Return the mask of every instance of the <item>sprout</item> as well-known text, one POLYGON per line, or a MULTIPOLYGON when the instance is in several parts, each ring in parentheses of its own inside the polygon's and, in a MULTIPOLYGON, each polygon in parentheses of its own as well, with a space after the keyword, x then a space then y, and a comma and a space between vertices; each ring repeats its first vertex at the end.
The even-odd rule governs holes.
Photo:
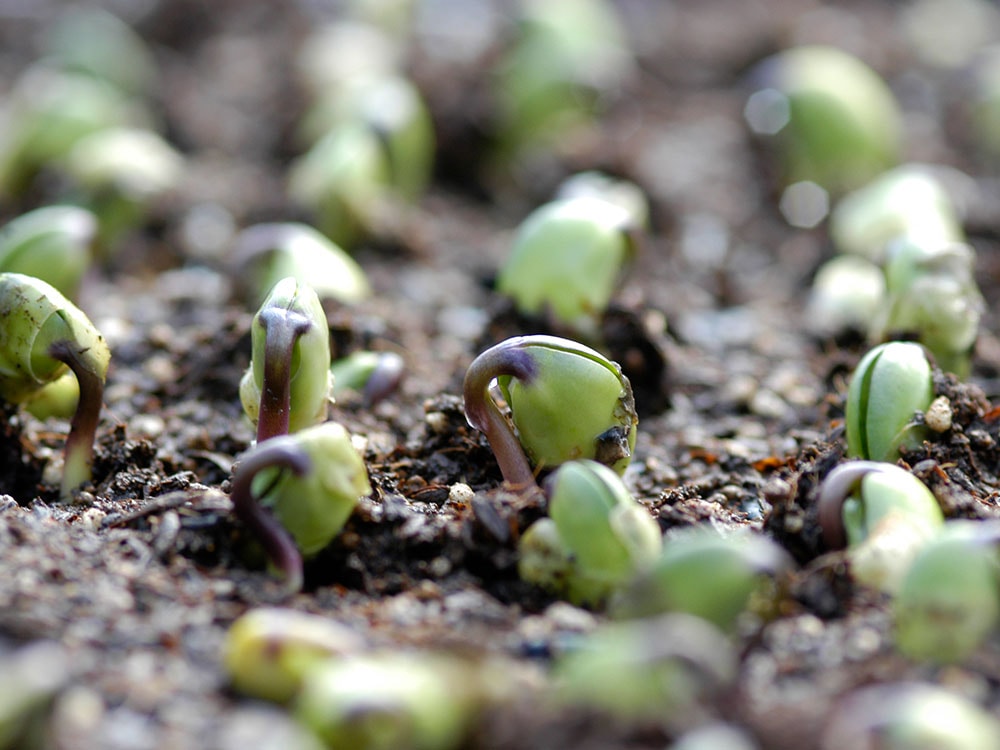
POLYGON ((125 124, 133 124, 141 118, 134 104, 121 92, 109 84, 85 74, 64 72, 35 66, 22 75, 6 104, 6 121, 4 138, 0 142, 0 195, 15 196, 24 193, 39 170, 65 155, 79 139, 100 129, 125 124))
POLYGON ((253 697, 286 704, 298 693, 307 673, 323 659, 346 656, 361 652, 366 642, 357 632, 329 618, 288 609, 261 608, 249 611, 234 622, 227 632, 223 646, 223 661, 231 683, 239 692, 253 697))
POLYGON ((604 199, 585 197, 547 203, 530 215, 519 228, 510 257, 500 271, 496 286, 500 292, 512 298, 521 314, 538 315, 547 310, 561 322, 591 336, 615 291, 623 265, 635 249, 637 228, 629 211, 604 199))
POLYGON ((968 699, 942 686, 912 682, 899 682, 865 686, 855 690, 839 701, 831 713, 822 734, 821 750, 834 750, 840 748, 881 748, 901 750, 984 750, 1000 746, 1000 724, 996 717, 968 699))
POLYGON ((351 247, 361 237, 394 235, 401 220, 401 211, 421 197, 430 179, 434 153, 434 137, 430 117, 417 90, 406 80, 396 77, 358 79, 353 85, 334 90, 329 101, 318 102, 308 125, 317 130, 323 125, 321 138, 291 166, 289 178, 289 193, 292 199, 312 212, 320 229, 335 242, 351 247))
POLYGON ((975 253, 970 245, 959 243, 931 247, 906 239, 899 239, 889 245, 886 272, 888 298, 882 315, 873 322, 872 336, 877 340, 896 334, 916 334, 918 339, 934 356, 939 367, 963 377, 969 372, 971 352, 977 337, 980 318, 985 304, 974 277, 975 253))
POLYGON ((470 424, 486 434, 506 481, 517 488, 535 486, 532 464, 537 470, 554 467, 568 460, 591 458, 622 473, 630 460, 636 437, 637 417, 630 384, 619 366, 592 349, 566 339, 540 335, 510 338, 481 353, 471 364, 465 376, 464 395, 466 413, 470 424), (495 379, 510 411, 510 422, 503 414, 489 391, 495 379))
POLYGON ((668 536, 657 559, 625 586, 611 601, 611 610, 616 617, 635 618, 670 612, 683 612, 701 617, 724 630, 731 630, 741 614, 772 585, 777 575, 792 568, 791 557, 773 540, 756 533, 740 533, 724 536, 712 529, 693 527, 668 536))
POLYGON ((56 205, 36 209, 16 217, 0 228, 0 272, 13 272, 35 277, 48 283, 68 297, 74 296, 91 261, 91 249, 97 233, 97 220, 93 213, 83 208, 67 205, 56 205))
POLYGON ((818 501, 819 521, 826 546, 831 549, 849 548, 850 569, 853 577, 865 585, 895 594, 910 564, 923 546, 937 534, 945 519, 935 497, 917 477, 896 465, 867 461, 853 461, 836 467, 823 481, 818 501))
POLYGON ((585 171, 573 174, 560 184, 556 193, 556 201, 583 198, 598 198, 609 202, 626 210, 629 215, 629 226, 639 229, 648 229, 650 211, 649 202, 643 190, 636 184, 627 180, 619 179, 597 171, 585 171))
POLYGON ((350 390, 359 393, 367 405, 371 406, 397 390, 405 373, 405 364, 402 357, 394 352, 357 351, 332 363, 331 369, 334 385, 333 395, 338 398, 350 390))
POLYGON ((46 28, 43 37, 43 52, 46 62, 64 69, 89 75, 108 82, 129 95, 143 95, 153 88, 157 74, 156 63, 152 53, 142 37, 120 18, 100 8, 69 6, 46 28))
POLYGON ((283 278, 292 276, 301 284, 309 284, 321 299, 329 298, 345 304, 357 303, 371 295, 371 288, 363 270, 346 252, 313 227, 295 222, 257 223, 243 230, 237 237, 231 254, 233 273, 247 289, 248 295, 256 303, 283 278))
POLYGON ((1000 536, 1000 523, 988 521, 953 520, 947 523, 938 535, 923 547, 908 570, 893 604, 896 644, 902 653, 913 659, 941 663, 961 661, 971 654, 1000 621, 1000 565, 996 546, 1000 536))
POLYGON ((635 74, 635 63, 625 32, 612 4, 601 0, 544 0, 524 3, 516 37, 497 67, 501 156, 519 158, 536 151, 571 146, 575 136, 587 129, 635 74))
POLYGON ((810 292, 806 317, 809 327, 819 335, 838 334, 850 329, 866 331, 880 309, 884 307, 886 294, 884 272, 878 265, 864 257, 853 255, 838 255, 824 263, 816 273, 810 292))
POLYGON ((251 363, 240 383, 240 396, 246 413, 257 425, 257 442, 315 424, 325 419, 331 398, 330 351, 329 332, 325 314, 316 293, 309 287, 288 276, 276 284, 255 316, 252 325, 252 354, 251 363))
POLYGON ((675 613, 657 617, 605 625, 586 638, 579 648, 565 655, 555 666, 557 696, 563 703, 601 710, 620 720, 656 722, 672 727, 682 727, 703 714, 705 704, 716 700, 719 693, 734 682, 738 668, 737 655, 724 634, 708 622, 687 614, 675 613))
POLYGON ((99 246, 107 252, 123 233, 141 224, 153 202, 178 186, 184 169, 184 158, 159 135, 152 130, 126 127, 113 127, 103 129, 79 139, 69 151, 62 162, 64 170, 80 196, 80 200, 91 208, 100 219, 100 235, 99 246))
POLYGON ((883 173, 870 182, 845 196, 836 206, 830 217, 829 234, 836 248, 841 252, 865 256, 878 264, 883 262, 887 243, 901 236, 923 245, 934 246, 964 241, 964 234, 956 207, 932 168, 926 165, 910 163, 883 173))
POLYGON ((306 114, 302 124, 303 135, 310 142, 315 142, 331 131, 355 123, 362 124, 377 136, 387 165, 387 182, 401 200, 413 203, 423 194, 431 177, 434 153, 434 133, 430 115, 419 91, 410 81, 397 75, 385 74, 373 77, 359 77, 328 93, 317 100, 306 114))
POLYGON ((65 446, 61 498, 69 499, 73 490, 91 479, 94 442, 101 408, 110 352, 104 339, 85 315, 52 286, 36 278, 16 273, 2 273, 0 277, 0 368, 0 398, 12 403, 22 403, 44 386, 58 379, 69 369, 78 381, 79 397, 65 446))
POLYGON ((855 57, 837 48, 825 46, 802 46, 781 52, 759 64, 754 78, 757 89, 747 102, 745 116, 752 130, 761 136, 774 136, 783 172, 783 185, 810 180, 833 194, 858 188, 895 163, 900 149, 901 115, 891 90, 872 69, 855 57))
POLYGON ((903 342, 890 342, 873 348, 860 361, 851 379, 848 392, 845 418, 849 456, 881 461, 894 461, 901 448, 911 449, 919 446, 925 430, 914 421, 914 414, 927 410, 934 396, 931 367, 923 348, 918 344, 903 342))
POLYGON ((659 526, 646 510, 631 497, 618 475, 607 467, 591 460, 565 462, 549 479, 549 518, 537 521, 523 536, 519 548, 519 573, 523 579, 539 585, 567 598, 573 603, 600 606, 613 590, 651 563, 660 550, 661 540, 659 526))
POLYGON ((468 686, 471 676, 468 667, 455 658, 425 653, 383 653, 325 661, 309 672, 295 706, 296 717, 309 727, 331 748, 355 748, 359 750, 449 750, 460 746, 477 709, 477 688, 468 686))
POLYGON ((348 432, 338 423, 326 422, 290 435, 279 436, 260 443, 243 454, 234 472, 231 495, 236 516, 257 536, 272 563, 284 574, 288 590, 297 592, 303 583, 302 556, 313 556, 327 545, 340 531, 360 498, 371 491, 364 462, 353 446, 348 432))

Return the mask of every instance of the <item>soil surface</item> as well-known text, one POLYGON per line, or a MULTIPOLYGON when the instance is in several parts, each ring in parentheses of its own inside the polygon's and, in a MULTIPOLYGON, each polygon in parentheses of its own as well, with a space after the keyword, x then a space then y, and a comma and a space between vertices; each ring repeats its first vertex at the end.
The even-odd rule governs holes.
MULTIPOLYGON (((466 424, 460 395, 465 369, 479 350, 509 335, 554 331, 545 321, 519 319, 491 285, 518 223, 574 170, 598 168, 636 181, 650 196, 653 227, 603 323, 608 350, 632 377, 642 421, 626 485, 666 531, 698 523, 771 535, 791 553, 797 565, 774 619, 734 635, 740 660, 736 682, 675 726, 628 726, 590 713, 542 708, 532 699, 488 710, 465 743, 466 748, 663 748, 692 726, 725 720, 759 748, 815 748, 837 698, 866 683, 916 679, 944 684, 1000 711, 1000 643, 994 638, 962 666, 916 665, 895 654, 886 600, 853 586, 841 555, 824 549, 816 523, 816 485, 844 456, 842 417, 847 378, 866 346, 862 335, 814 336, 804 312, 812 273, 832 252, 824 223, 811 230, 791 228, 779 212, 772 165, 743 122, 747 72, 760 58, 796 43, 829 41, 860 55, 888 79, 906 112, 906 158, 956 167, 971 177, 966 228, 978 254, 977 278, 988 303, 971 375, 965 384, 941 375, 936 388, 952 400, 955 424, 903 459, 930 485, 950 517, 993 517, 998 511, 1000 352, 995 311, 1000 279, 995 173, 969 140, 962 73, 932 64, 905 34, 906 4, 869 1, 832 4, 798 0, 620 0, 639 62, 639 76, 585 141, 521 174, 489 174, 484 155, 493 139, 487 69, 507 32, 508 5, 480 1, 498 24, 475 54, 446 56, 427 27, 443 23, 449 3, 431 2, 408 54, 408 69, 430 103, 440 146, 434 185, 396 237, 363 243, 355 252, 376 293, 351 306, 326 303, 336 357, 362 349, 397 351, 407 363, 401 387, 373 407, 347 394, 330 411, 361 442, 373 489, 332 544, 307 565, 305 590, 281 604, 345 622, 377 647, 454 649, 507 656, 542 674, 565 644, 602 624, 605 614, 576 609, 517 579, 516 538, 545 508, 506 490, 485 438, 466 424)), ((57 748, 307 748, 284 709, 239 696, 228 687, 219 656, 226 629, 242 612, 279 600, 273 579, 247 551, 247 531, 232 518, 228 491, 232 465, 254 438, 240 405, 237 384, 249 361, 251 315, 226 262, 231 231, 262 221, 310 219, 286 197, 285 179, 305 98, 295 76, 295 55, 312 28, 344 12, 325 2, 151 0, 127 17, 152 46, 161 70, 151 101, 167 136, 189 161, 183 187, 112 259, 87 277, 79 301, 113 349, 92 485, 71 504, 61 504, 50 461, 59 455, 68 424, 5 407, 0 449, 0 662, 53 675, 42 746, 57 748)), ((9 3, 0 8, 0 83, 5 89, 35 56, 57 3, 9 3)), ((0 206, 2 220, 59 198, 59 185, 42 179, 15 205, 0 206)))

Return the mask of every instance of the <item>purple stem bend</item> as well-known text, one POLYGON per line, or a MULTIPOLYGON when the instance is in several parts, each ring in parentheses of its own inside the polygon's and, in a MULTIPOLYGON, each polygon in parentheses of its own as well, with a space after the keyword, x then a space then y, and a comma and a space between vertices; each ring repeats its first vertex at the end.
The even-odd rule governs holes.
POLYGON ((269 307, 259 313, 259 323, 265 328, 265 347, 262 382, 257 431, 257 442, 261 443, 276 436, 288 434, 291 403, 291 368, 295 345, 299 338, 308 331, 312 324, 305 316, 281 307, 269 307))
POLYGON ((79 346, 68 340, 60 340, 51 345, 49 353, 53 358, 66 364, 75 375, 79 388, 79 397, 76 410, 72 418, 64 449, 64 469, 60 493, 63 500, 69 499, 76 488, 92 478, 93 450, 103 400, 104 380, 84 355, 86 350, 81 351, 79 346))

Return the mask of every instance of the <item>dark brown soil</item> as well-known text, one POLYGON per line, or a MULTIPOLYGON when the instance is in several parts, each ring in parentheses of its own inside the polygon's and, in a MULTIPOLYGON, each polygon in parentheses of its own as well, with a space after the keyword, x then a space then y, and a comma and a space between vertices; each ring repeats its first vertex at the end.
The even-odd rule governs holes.
MULTIPOLYGON (((592 142, 520 183, 486 179, 483 155, 491 138, 483 58, 446 68, 417 47, 411 72, 431 103, 441 148, 436 181, 404 236, 356 251, 377 293, 366 303, 326 306, 337 356, 365 348, 397 351, 406 359, 401 389, 373 407, 345 397, 331 415, 364 441, 372 489, 337 540, 307 567, 306 589, 284 604, 345 622, 384 648, 450 648, 504 654, 543 671, 566 641, 599 625, 605 615, 575 610, 517 579, 516 538, 545 509, 505 490, 487 442, 465 422, 460 395, 465 368, 482 347, 514 334, 551 330, 544 322, 519 319, 490 287, 514 226, 572 170, 598 167, 637 181, 651 196, 654 227, 604 324, 610 352, 632 374, 642 420, 627 485, 665 529, 699 523, 752 529, 780 541, 798 563, 775 621, 737 636, 741 659, 737 684, 705 707, 696 724, 720 719, 742 727, 761 748, 814 748, 830 707, 847 690, 867 683, 913 678, 946 684, 1000 711, 1000 643, 994 638, 964 664, 940 669, 913 664, 894 653, 886 602, 852 586, 841 557, 822 547, 814 507, 818 481, 844 457, 841 417, 847 377, 865 347, 861 336, 822 340, 810 334, 803 312, 811 274, 831 252, 824 227, 808 231, 788 227, 777 210, 769 163, 744 126, 745 72, 756 60, 793 43, 826 40, 858 53, 888 77, 908 115, 907 157, 960 167, 977 181, 968 230, 979 255, 978 280, 989 303, 969 382, 939 377, 937 388, 953 400, 955 426, 905 458, 953 517, 993 517, 998 511, 1000 356, 995 307, 1000 279, 995 177, 968 142, 956 76, 923 64, 901 33, 902 4, 866 0, 846 3, 620 0, 642 64, 635 91, 612 108, 592 142), (721 238, 724 250, 716 258, 703 248, 721 238), (474 490, 471 501, 452 489, 461 483, 474 490)), ((208 201, 227 210, 238 228, 258 221, 306 218, 284 198, 283 170, 298 151, 291 135, 303 101, 291 76, 294 52, 317 19, 337 15, 326 3, 154 1, 136 27, 153 44, 163 71, 155 102, 171 141, 191 160, 185 188, 111 264, 88 277, 80 303, 108 339, 113 352, 92 486, 72 505, 61 505, 46 463, 60 451, 67 424, 39 421, 7 407, 0 440, 0 663, 56 658, 56 698, 47 716, 45 748, 298 748, 295 726, 281 709, 233 694, 220 665, 220 645, 229 623, 253 606, 276 601, 277 587, 253 555, 227 495, 232 463, 254 438, 236 392, 249 358, 250 309, 237 296, 222 253, 193 249, 182 228, 190 207, 208 201)), ((587 713, 544 710, 529 700, 487 713, 466 743, 469 748, 664 748, 684 727, 633 727, 587 713)), ((34 40, 56 6, 0 7, 0 69, 3 88, 35 54, 34 40)), ((53 198, 44 182, 18 205, 0 206, 2 220, 53 198)))

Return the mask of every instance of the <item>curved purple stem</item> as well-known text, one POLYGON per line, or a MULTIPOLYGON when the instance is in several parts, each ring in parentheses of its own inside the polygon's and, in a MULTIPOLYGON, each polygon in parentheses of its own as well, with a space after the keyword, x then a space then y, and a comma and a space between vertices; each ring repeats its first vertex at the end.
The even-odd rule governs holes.
POLYGON ((92 478, 93 449, 103 401, 104 379, 83 355, 87 350, 81 350, 73 341, 61 340, 50 345, 49 353, 53 358, 66 364, 75 375, 79 388, 79 397, 76 410, 72 418, 64 449, 64 469, 60 492, 62 499, 69 499, 73 490, 92 478))
POLYGON ((265 345, 262 383, 258 418, 257 443, 288 433, 291 403, 291 365, 296 341, 312 327, 311 321, 303 315, 282 307, 268 307, 261 310, 258 317, 259 323, 265 328, 265 345))
POLYGON ((518 438, 489 393, 489 386, 498 376, 511 376, 528 383, 536 376, 537 369, 534 361, 522 345, 525 337, 515 337, 504 341, 484 351, 471 364, 464 379, 464 402, 468 423, 485 434, 506 482, 514 488, 522 489, 537 487, 533 471, 518 438))
POLYGON ((823 481, 817 503, 819 523, 823 540, 829 550, 839 550, 847 546, 847 536, 843 520, 843 505, 855 486, 869 473, 880 470, 884 464, 874 461, 858 460, 838 465, 826 477, 823 481))
POLYGON ((231 493, 235 516, 256 535, 271 562, 284 574, 290 591, 300 591, 303 581, 303 564, 302 557, 291 535, 267 509, 260 505, 252 490, 253 480, 260 471, 272 468, 285 468, 300 476, 310 471, 312 463, 310 457, 294 438, 286 436, 277 436, 248 450, 240 460, 233 475, 231 493))

